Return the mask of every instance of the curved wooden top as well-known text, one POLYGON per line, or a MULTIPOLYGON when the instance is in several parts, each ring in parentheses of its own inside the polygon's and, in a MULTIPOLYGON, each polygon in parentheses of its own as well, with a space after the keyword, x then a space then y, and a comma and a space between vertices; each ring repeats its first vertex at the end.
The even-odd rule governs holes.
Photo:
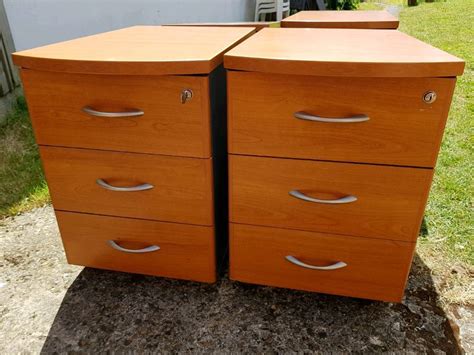
POLYGON ((275 28, 266 28, 257 33, 225 54, 224 59, 224 64, 227 69, 273 73, 326 76, 379 77, 450 77, 463 74, 464 61, 454 56, 396 30, 331 29, 275 28))
POLYGON ((136 26, 119 30, 86 37, 18 52, 13 54, 14 63, 20 67, 40 70, 66 72, 105 74, 144 75, 186 74, 206 74, 222 63, 225 52, 255 32, 255 28, 249 27, 176 27, 154 26, 136 26))
POLYGON ((397 29, 399 25, 399 20, 388 12, 386 11, 301 11, 282 20, 281 27, 325 28, 337 28, 370 29, 397 29))
POLYGON ((185 23, 165 24, 162 26, 197 26, 218 27, 255 27, 257 32, 264 28, 269 27, 280 27, 280 22, 274 21, 268 22, 227 22, 195 23, 185 23))

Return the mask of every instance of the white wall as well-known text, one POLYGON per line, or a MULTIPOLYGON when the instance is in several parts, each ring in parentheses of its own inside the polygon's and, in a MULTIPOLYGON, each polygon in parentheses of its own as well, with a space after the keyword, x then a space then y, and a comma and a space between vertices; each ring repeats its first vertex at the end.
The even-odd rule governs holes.
POLYGON ((199 22, 229 22, 252 21, 254 12, 255 0, 4 0, 4 4, 7 14, 16 50, 22 50, 69 39, 135 25, 145 24, 154 25, 170 23, 199 22))

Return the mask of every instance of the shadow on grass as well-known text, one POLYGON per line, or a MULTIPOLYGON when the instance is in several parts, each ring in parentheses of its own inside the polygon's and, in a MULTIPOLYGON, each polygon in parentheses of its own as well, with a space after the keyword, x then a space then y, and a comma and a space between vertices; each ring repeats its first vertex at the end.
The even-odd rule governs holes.
POLYGON ((422 223, 421 224, 419 233, 419 237, 423 238, 427 238, 429 235, 428 225, 426 221, 426 217, 423 217, 422 223))
POLYGON ((48 191, 41 166, 38 150, 29 118, 26 103, 23 97, 19 97, 15 105, 10 113, 0 121, 0 218, 6 215, 12 215, 32 207, 44 204, 49 201, 48 191))
POLYGON ((416 255, 403 304, 386 303, 236 283, 224 278, 214 285, 209 285, 85 268, 68 290, 47 337, 42 350, 43 354, 81 351, 86 353, 105 352, 253 352, 365 352, 371 353, 390 352, 434 352, 441 351, 451 354, 459 353, 453 332, 441 308, 437 305, 438 301, 429 270, 416 255))

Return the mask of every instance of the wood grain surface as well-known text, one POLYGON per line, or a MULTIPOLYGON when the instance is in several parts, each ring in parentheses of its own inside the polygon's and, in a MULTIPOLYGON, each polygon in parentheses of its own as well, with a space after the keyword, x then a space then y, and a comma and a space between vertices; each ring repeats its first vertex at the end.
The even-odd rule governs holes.
POLYGON ((385 10, 379 11, 301 11, 282 20, 281 27, 321 28, 341 28, 364 29, 397 29, 399 25, 399 20, 394 16, 385 10))
POLYGON ((230 278, 239 281, 281 287, 364 298, 394 302, 401 302, 413 255, 415 244, 411 243, 342 236, 338 235, 231 224, 230 249, 230 278), (303 268, 287 261, 285 257, 290 255, 305 263, 316 266, 327 266, 341 261, 347 263, 346 267, 335 270, 315 270, 303 268))
POLYGON ((255 28, 249 27, 229 27, 225 28, 209 27, 134 26, 127 28, 49 45, 19 52, 13 54, 14 63, 20 67, 41 70, 93 74, 146 75, 189 74, 207 74, 222 63, 225 52, 255 32, 255 28))
POLYGON ((230 153, 372 163, 429 167, 435 166, 456 80, 452 78, 334 78, 326 77, 296 76, 230 71, 228 77, 229 109, 229 149, 230 153), (369 116, 369 121, 357 123, 334 123, 309 121, 295 118, 294 114, 301 111, 318 116, 337 118, 361 114, 369 116), (434 91, 437 95, 436 102, 429 104, 425 103, 422 98, 427 91, 434 91))
POLYGON ((199 281, 206 282, 214 282, 216 278, 213 227, 194 226, 180 224, 93 215, 60 211, 56 211, 57 218, 68 262, 73 264, 105 269, 199 281), (121 247, 129 249, 140 249, 155 245, 160 246, 159 250, 147 253, 136 254, 117 251, 108 244, 108 240, 113 240, 121 247))
POLYGON ((254 27, 258 31, 264 28, 269 27, 280 27, 280 22, 274 21, 267 22, 216 22, 194 23, 184 23, 166 24, 162 26, 194 26, 215 27, 254 27))
POLYGON ((28 70, 23 70, 21 74, 29 109, 38 144, 74 147, 198 157, 211 157, 210 134, 209 82, 207 75, 203 77, 191 76, 114 76, 56 73, 28 70), (97 117, 81 111, 87 106, 100 111, 118 112, 138 109, 144 112, 143 116, 119 118, 97 117), (181 103, 181 92, 186 89, 192 89, 193 97, 185 103, 181 103))
POLYGON ((42 146, 40 152, 48 184, 55 209, 118 216, 203 225, 213 225, 212 160, 140 154, 42 146), (120 187, 140 185, 146 183, 155 186, 151 190, 131 192, 111 191, 96 184, 96 179, 102 179, 111 185, 120 187))
POLYGON ((278 227, 375 238, 408 241, 412 242, 416 241, 421 223, 433 173, 433 169, 405 168, 359 164, 337 163, 229 155, 230 221, 237 223, 278 227), (305 201, 289 195, 291 190, 297 190, 312 198, 327 200, 333 200, 354 195, 358 201, 342 204, 328 204, 305 201))
POLYGON ((464 61, 456 57, 399 31, 387 30, 339 29, 277 28, 265 28, 225 54, 224 59, 224 64, 227 69, 298 75, 365 77, 450 77, 463 74, 464 61))

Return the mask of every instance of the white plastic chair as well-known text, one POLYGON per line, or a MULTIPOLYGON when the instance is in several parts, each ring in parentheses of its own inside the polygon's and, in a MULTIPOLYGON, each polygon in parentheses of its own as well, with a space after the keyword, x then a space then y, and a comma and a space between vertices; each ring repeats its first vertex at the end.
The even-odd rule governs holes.
POLYGON ((289 16, 290 10, 290 0, 256 0, 255 15, 255 21, 261 21, 265 21, 266 14, 272 13, 276 13, 276 20, 281 21, 285 17, 289 16), (262 19, 262 15, 264 15, 263 20, 262 19))

